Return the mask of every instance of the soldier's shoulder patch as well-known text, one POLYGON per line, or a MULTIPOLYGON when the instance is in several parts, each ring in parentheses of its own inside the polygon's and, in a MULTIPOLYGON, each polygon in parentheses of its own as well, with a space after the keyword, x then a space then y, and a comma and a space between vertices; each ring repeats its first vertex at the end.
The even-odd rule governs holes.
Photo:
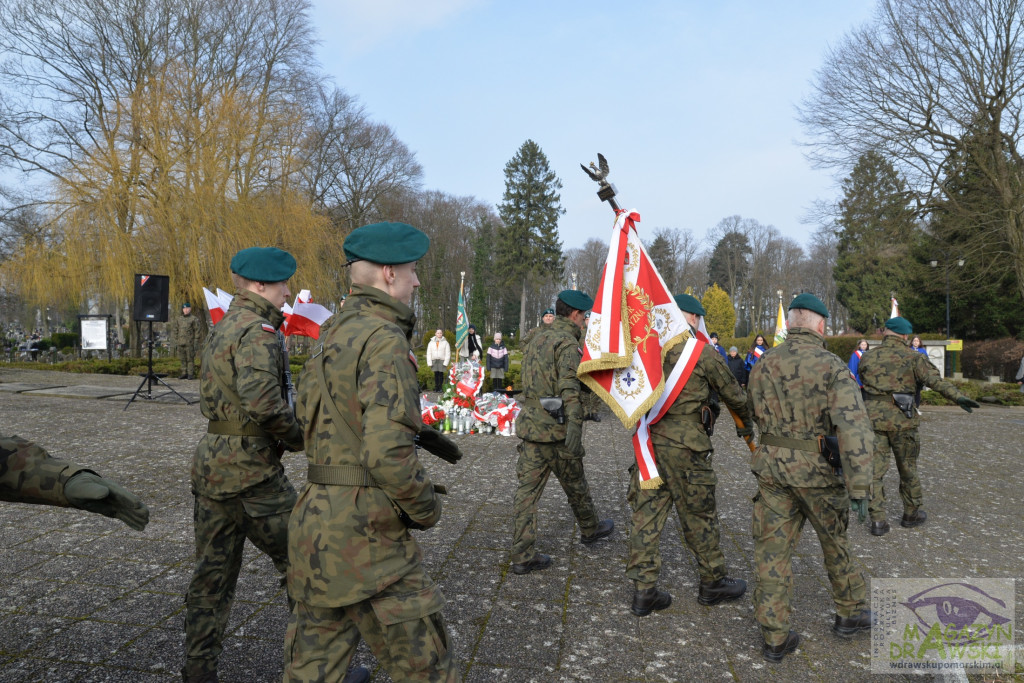
POLYGON ((263 323, 262 322, 261 327, 264 331, 276 334, 276 329, 271 325, 267 323, 263 323))
POLYGON ((410 361, 417 372, 419 368, 417 359, 413 351, 410 349, 408 356, 410 361))

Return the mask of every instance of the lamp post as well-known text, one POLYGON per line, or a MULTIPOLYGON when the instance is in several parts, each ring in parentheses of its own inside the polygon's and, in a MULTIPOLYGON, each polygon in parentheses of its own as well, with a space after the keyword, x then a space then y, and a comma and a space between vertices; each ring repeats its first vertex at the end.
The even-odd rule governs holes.
MULTIPOLYGON (((945 315, 945 331, 947 340, 952 339, 950 316, 950 279, 949 272, 952 261, 948 252, 942 251, 943 260, 942 263, 945 273, 946 296, 945 315)), ((944 354, 945 366, 945 374, 949 375, 949 363, 948 354, 944 354)), ((957 267, 964 267, 965 260, 958 256, 955 260, 957 267)), ((929 263, 932 268, 937 268, 941 262, 937 259, 932 259, 929 263)))

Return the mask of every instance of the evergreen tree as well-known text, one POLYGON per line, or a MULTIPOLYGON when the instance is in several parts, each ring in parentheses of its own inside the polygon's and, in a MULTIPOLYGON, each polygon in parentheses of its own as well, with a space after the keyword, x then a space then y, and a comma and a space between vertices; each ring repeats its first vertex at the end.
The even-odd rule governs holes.
MULTIPOLYGON (((975 143, 975 138, 985 138, 983 130, 979 130, 976 136, 965 138, 965 144, 948 159, 943 187, 945 202, 932 214, 928 228, 914 244, 909 271, 912 295, 906 298, 905 314, 919 331, 944 331, 947 275, 950 295, 950 330, 945 332, 948 336, 972 339, 1011 336, 1024 329, 1024 311, 1004 227, 1005 219, 1001 206, 1002 200, 983 170, 994 162, 979 163, 978 155, 992 154, 990 145, 975 143), (962 258, 964 266, 957 265, 962 258)), ((1014 163, 1007 155, 1006 163, 1014 163)))
POLYGON ((701 302, 706 312, 705 323, 709 332, 717 332, 723 337, 732 337, 734 333, 736 318, 735 308, 728 294, 716 284, 712 284, 705 292, 701 302))
POLYGON ((558 191, 563 185, 550 167, 547 157, 535 141, 527 140, 505 167, 505 192, 497 210, 505 226, 498 228, 495 247, 498 269, 507 284, 520 290, 519 330, 527 329, 526 318, 527 291, 530 285, 541 277, 549 278, 562 272, 562 252, 557 230, 558 217, 564 212, 558 191))
POLYGON ((908 196, 904 183, 890 162, 877 152, 870 152, 861 156, 850 175, 842 182, 843 196, 839 206, 838 254, 834 274, 839 302, 847 308, 850 327, 862 331, 871 331, 880 326, 889 315, 891 294, 896 293, 898 298, 907 288, 908 277, 906 267, 910 244, 914 236, 914 213, 908 205, 908 196))
POLYGON ((741 232, 733 230, 725 233, 715 246, 708 267, 708 285, 718 284, 730 296, 736 296, 738 288, 742 287, 747 277, 749 268, 748 258, 752 252, 748 237, 741 232))

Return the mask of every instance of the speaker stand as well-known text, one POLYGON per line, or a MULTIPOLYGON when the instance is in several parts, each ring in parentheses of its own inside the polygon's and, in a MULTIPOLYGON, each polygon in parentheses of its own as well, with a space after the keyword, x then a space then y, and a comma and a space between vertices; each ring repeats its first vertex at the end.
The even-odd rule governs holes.
POLYGON ((148 400, 154 400, 172 393, 186 403, 186 405, 192 405, 192 402, 180 394, 165 382, 161 379, 166 375, 160 375, 153 372, 153 349, 154 345, 153 336, 153 321, 148 321, 149 326, 147 343, 148 349, 148 357, 147 372, 142 375, 143 379, 139 386, 122 410, 126 410, 136 398, 142 398, 148 400), (152 388, 155 383, 159 383, 170 391, 153 397, 152 388), (145 386, 146 391, 142 392, 145 386))

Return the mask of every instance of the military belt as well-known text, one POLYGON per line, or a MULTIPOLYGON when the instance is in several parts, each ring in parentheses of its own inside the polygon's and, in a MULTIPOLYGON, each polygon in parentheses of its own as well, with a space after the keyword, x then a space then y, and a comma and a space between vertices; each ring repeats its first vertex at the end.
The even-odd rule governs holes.
POLYGON ((245 436, 253 436, 258 437, 273 438, 270 434, 254 423, 225 420, 209 420, 207 432, 211 434, 222 435, 245 436))
POLYGON ((370 487, 379 488, 379 485, 364 467, 353 465, 338 465, 308 464, 307 480, 309 483, 337 486, 370 487))
POLYGON ((761 434, 759 441, 760 445, 774 446, 817 453, 820 451, 817 439, 800 439, 778 436, 767 434, 761 434))

